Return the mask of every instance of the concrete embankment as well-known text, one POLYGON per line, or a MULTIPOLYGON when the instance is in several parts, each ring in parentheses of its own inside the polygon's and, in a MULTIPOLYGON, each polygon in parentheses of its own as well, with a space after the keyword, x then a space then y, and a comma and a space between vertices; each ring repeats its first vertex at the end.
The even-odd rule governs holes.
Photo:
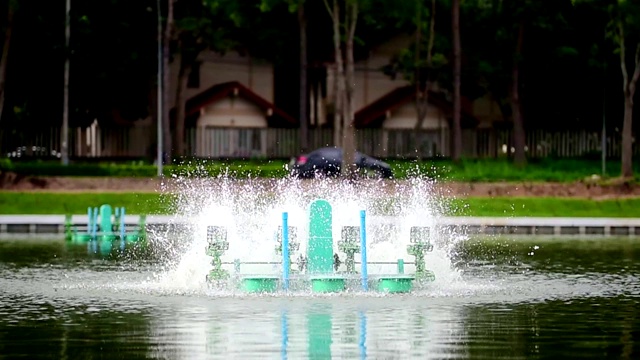
MULTIPOLYGON (((526 235, 543 235, 562 236, 567 235, 640 236, 640 218, 585 218, 545 217, 464 217, 440 217, 417 225, 421 226, 434 227, 439 231, 472 234, 494 235, 499 234, 526 235)), ((6 238, 17 235, 63 235, 65 230, 66 215, 2 215, 0 219, 0 235, 6 238)), ((179 229, 196 225, 191 218, 167 215, 148 215, 146 219, 146 226, 149 231, 179 229)), ((369 216, 367 220, 367 227, 392 226, 400 227, 415 226, 406 223, 405 219, 392 216, 369 216)), ((86 229, 87 215, 72 215, 70 223, 81 231, 86 229)), ((129 227, 133 227, 139 224, 140 215, 131 214, 126 216, 125 224, 129 227)), ((346 225, 359 226, 355 223, 346 225)))

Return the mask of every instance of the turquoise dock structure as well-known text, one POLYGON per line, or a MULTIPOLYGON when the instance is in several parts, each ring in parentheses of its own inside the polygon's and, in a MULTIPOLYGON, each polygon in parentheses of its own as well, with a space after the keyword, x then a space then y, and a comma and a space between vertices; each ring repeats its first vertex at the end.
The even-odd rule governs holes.
POLYGON ((403 293, 412 291, 415 282, 434 281, 436 276, 426 268, 425 254, 434 249, 429 239, 429 229, 425 227, 412 227, 410 233, 410 244, 407 249, 408 255, 413 256, 416 270, 414 274, 404 274, 405 259, 397 259, 397 272, 393 274, 369 274, 367 265, 375 263, 367 261, 366 211, 360 211, 360 226, 346 226, 342 228, 341 239, 337 244, 338 249, 334 249, 333 234, 333 219, 331 203, 323 199, 317 199, 310 204, 309 213, 309 230, 306 256, 300 255, 297 261, 297 272, 291 268, 291 254, 299 250, 299 243, 296 228, 288 225, 288 212, 282 213, 282 225, 277 232, 275 252, 282 258, 280 262, 270 263, 281 266, 281 274, 240 274, 240 268, 242 263, 239 258, 234 261, 234 275, 224 270, 221 258, 230 245, 227 239, 226 228, 219 226, 208 226, 206 254, 212 257, 212 268, 207 277, 208 282, 223 283, 231 281, 242 291, 253 293, 302 290, 317 293, 334 293, 344 291, 359 284, 361 291, 369 291, 370 287, 378 291, 390 293, 403 293), (336 250, 344 254, 345 271, 337 271, 343 262, 336 250), (355 254, 360 254, 360 270, 356 269, 355 254))
POLYGON ((78 227, 73 225, 71 221, 71 215, 66 215, 65 220, 65 237, 67 241, 76 242, 101 241, 113 241, 117 240, 129 242, 139 242, 146 241, 146 216, 141 215, 138 225, 132 230, 128 230, 125 225, 125 217, 126 211, 124 207, 115 207, 115 214, 113 209, 109 204, 104 204, 99 207, 89 207, 87 211, 88 219, 86 226, 85 231, 81 231, 78 227))

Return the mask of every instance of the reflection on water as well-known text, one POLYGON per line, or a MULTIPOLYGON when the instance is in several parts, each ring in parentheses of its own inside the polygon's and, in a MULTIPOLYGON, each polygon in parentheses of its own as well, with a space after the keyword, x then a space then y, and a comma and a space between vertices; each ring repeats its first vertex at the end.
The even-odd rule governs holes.
POLYGON ((426 290, 410 295, 381 296, 375 293, 316 296, 305 294, 250 296, 219 292, 209 289, 176 290, 160 282, 156 276, 163 266, 151 255, 135 250, 120 252, 117 247, 108 252, 91 252, 85 247, 70 247, 58 241, 40 241, 0 242, 0 358, 35 357, 63 359, 88 358, 236 358, 321 359, 336 358, 407 359, 477 358, 494 359, 548 358, 640 358, 640 242, 632 239, 580 240, 490 240, 466 242, 456 250, 455 262, 463 277, 458 281, 438 282, 426 290))

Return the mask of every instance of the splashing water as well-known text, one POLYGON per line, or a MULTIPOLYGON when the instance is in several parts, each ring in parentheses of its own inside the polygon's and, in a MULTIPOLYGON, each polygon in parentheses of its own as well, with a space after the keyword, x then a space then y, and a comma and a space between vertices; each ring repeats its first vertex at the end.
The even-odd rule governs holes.
MULTIPOLYGON (((411 226, 431 227, 431 240, 435 249, 426 255, 427 267, 437 275, 432 287, 451 286, 460 280, 460 273, 452 265, 451 254, 456 244, 465 239, 462 235, 435 226, 446 209, 447 197, 436 187, 433 180, 416 177, 403 181, 387 181, 365 180, 349 183, 334 179, 311 180, 279 179, 235 179, 229 175, 211 179, 173 178, 173 192, 175 196, 176 222, 187 222, 187 229, 180 235, 155 236, 154 246, 171 250, 166 253, 165 260, 168 270, 158 276, 159 284, 168 289, 187 291, 201 291, 207 289, 206 276, 211 268, 211 258, 204 253, 207 246, 206 230, 209 225, 226 227, 229 248, 222 257, 225 269, 232 271, 234 258, 244 262, 278 263, 282 259, 275 251, 278 228, 282 225, 282 212, 289 213, 289 225, 297 228, 297 239, 301 247, 291 255, 293 262, 299 254, 305 254, 308 234, 309 204, 316 199, 323 198, 332 204, 334 252, 340 253, 337 246, 343 226, 360 226, 360 209, 367 212, 367 247, 369 275, 396 273, 396 262, 399 258, 412 263, 414 258, 406 254, 411 226), (391 264, 371 264, 384 261, 391 264)), ((241 272, 256 274, 279 274, 281 264, 267 264, 249 265, 243 264, 241 272)), ((415 270, 414 265, 406 265, 405 271, 412 274, 415 270)))

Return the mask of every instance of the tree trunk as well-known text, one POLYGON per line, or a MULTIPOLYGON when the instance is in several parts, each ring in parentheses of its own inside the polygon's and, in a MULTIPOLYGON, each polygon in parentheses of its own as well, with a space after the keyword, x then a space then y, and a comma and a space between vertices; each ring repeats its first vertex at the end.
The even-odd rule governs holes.
POLYGON ((70 0, 66 0, 65 9, 65 55, 63 84, 63 103, 62 126, 61 143, 60 141, 61 149, 61 161, 62 165, 67 166, 69 162, 69 92, 70 70, 70 58, 71 54, 70 39, 71 34, 70 30, 70 18, 71 4, 70 0))
POLYGON ((417 24, 418 28, 416 34, 416 73, 415 77, 416 87, 416 107, 417 119, 413 136, 414 140, 414 145, 417 157, 421 157, 421 149, 423 130, 422 128, 428 112, 428 107, 429 91, 431 88, 431 77, 432 67, 433 49, 435 38, 436 0, 432 0, 431 5, 429 32, 426 61, 427 74, 425 74, 425 80, 423 85, 419 62, 420 58, 421 24, 420 16, 421 12, 421 1, 417 0, 417 13, 418 19, 417 24))
POLYGON ((346 63, 345 90, 345 99, 343 121, 344 121, 343 140, 343 155, 342 176, 353 181, 357 176, 357 167, 355 161, 356 146, 354 116, 355 111, 353 102, 354 100, 355 68, 354 62, 354 41, 358 12, 358 6, 357 1, 353 1, 350 7, 346 10, 345 19, 345 24, 347 32, 346 37, 346 63))
POLYGON ((335 147, 342 147, 342 104, 343 102, 341 89, 339 83, 338 68, 337 64, 334 64, 333 103, 333 141, 335 147))
POLYGON ((308 114, 308 98, 307 65, 307 41, 306 30, 307 32, 306 18, 303 0, 298 5, 298 13, 300 44, 299 93, 299 111, 300 133, 300 149, 303 153, 308 151, 308 129, 309 125, 308 114))
POLYGON ((163 48, 163 102, 163 141, 163 162, 166 164, 171 164, 172 160, 172 138, 171 131, 170 108, 169 102, 170 96, 170 81, 171 77, 170 64, 170 44, 172 37, 174 24, 173 9, 173 4, 175 0, 168 0, 167 3, 168 6, 163 48))
POLYGON ((453 54, 454 58, 453 71, 454 84, 453 105, 453 127, 452 132, 453 138, 452 145, 453 143, 452 156, 454 161, 458 162, 461 158, 462 150, 461 121, 461 53, 460 30, 459 18, 460 6, 460 0, 453 0, 452 7, 452 23, 453 45, 453 54))
POLYGON ((327 8, 332 18, 333 32, 335 72, 334 79, 334 145, 338 147, 342 147, 343 135, 343 118, 345 95, 344 69, 341 45, 340 16, 340 5, 338 0, 333 0, 333 4, 330 8, 327 3, 327 8))
POLYGON ((525 146, 525 133, 523 124, 522 105, 521 105, 519 84, 520 76, 520 63, 521 59, 524 35, 524 21, 521 21, 519 27, 515 54, 512 73, 511 101, 513 122, 513 141, 515 150, 514 155, 514 163, 519 166, 522 166, 526 164, 525 146))
MULTIPOLYGON (((154 82, 149 83, 148 104, 148 111, 149 117, 153 120, 152 124, 157 124, 158 114, 158 110, 157 108, 159 99, 157 98, 158 84, 154 82)), ((150 147, 147 150, 147 154, 152 163, 155 158, 156 154, 157 138, 157 126, 151 126, 150 130, 147 135, 148 135, 148 142, 150 147)))
POLYGON ((14 11, 11 1, 8 1, 7 18, 7 25, 5 33, 5 37, 2 50, 2 54, 0 60, 0 123, 1 123, 3 112, 5 100, 5 89, 6 77, 8 62, 8 58, 9 52, 12 36, 13 27, 14 11))
POLYGON ((187 86, 192 64, 188 62, 184 54, 180 59, 178 79, 176 90, 175 105, 176 113, 175 120, 175 136, 173 140, 175 145, 175 156, 185 156, 185 129, 186 93, 187 86))
POLYGON ((632 138, 632 125, 633 103, 633 96, 628 93, 625 93, 624 108, 624 115, 622 137, 622 172, 621 174, 623 178, 629 178, 633 177, 633 164, 632 160, 633 156, 632 145, 633 145, 632 138))
POLYGON ((625 34, 623 24, 619 20, 618 25, 621 68, 623 80, 624 106, 624 112, 622 136, 621 177, 626 178, 633 177, 633 145, 632 130, 633 114, 634 98, 637 82, 640 75, 640 43, 637 44, 635 58, 635 69, 630 79, 629 78, 626 63, 626 55, 625 34))

